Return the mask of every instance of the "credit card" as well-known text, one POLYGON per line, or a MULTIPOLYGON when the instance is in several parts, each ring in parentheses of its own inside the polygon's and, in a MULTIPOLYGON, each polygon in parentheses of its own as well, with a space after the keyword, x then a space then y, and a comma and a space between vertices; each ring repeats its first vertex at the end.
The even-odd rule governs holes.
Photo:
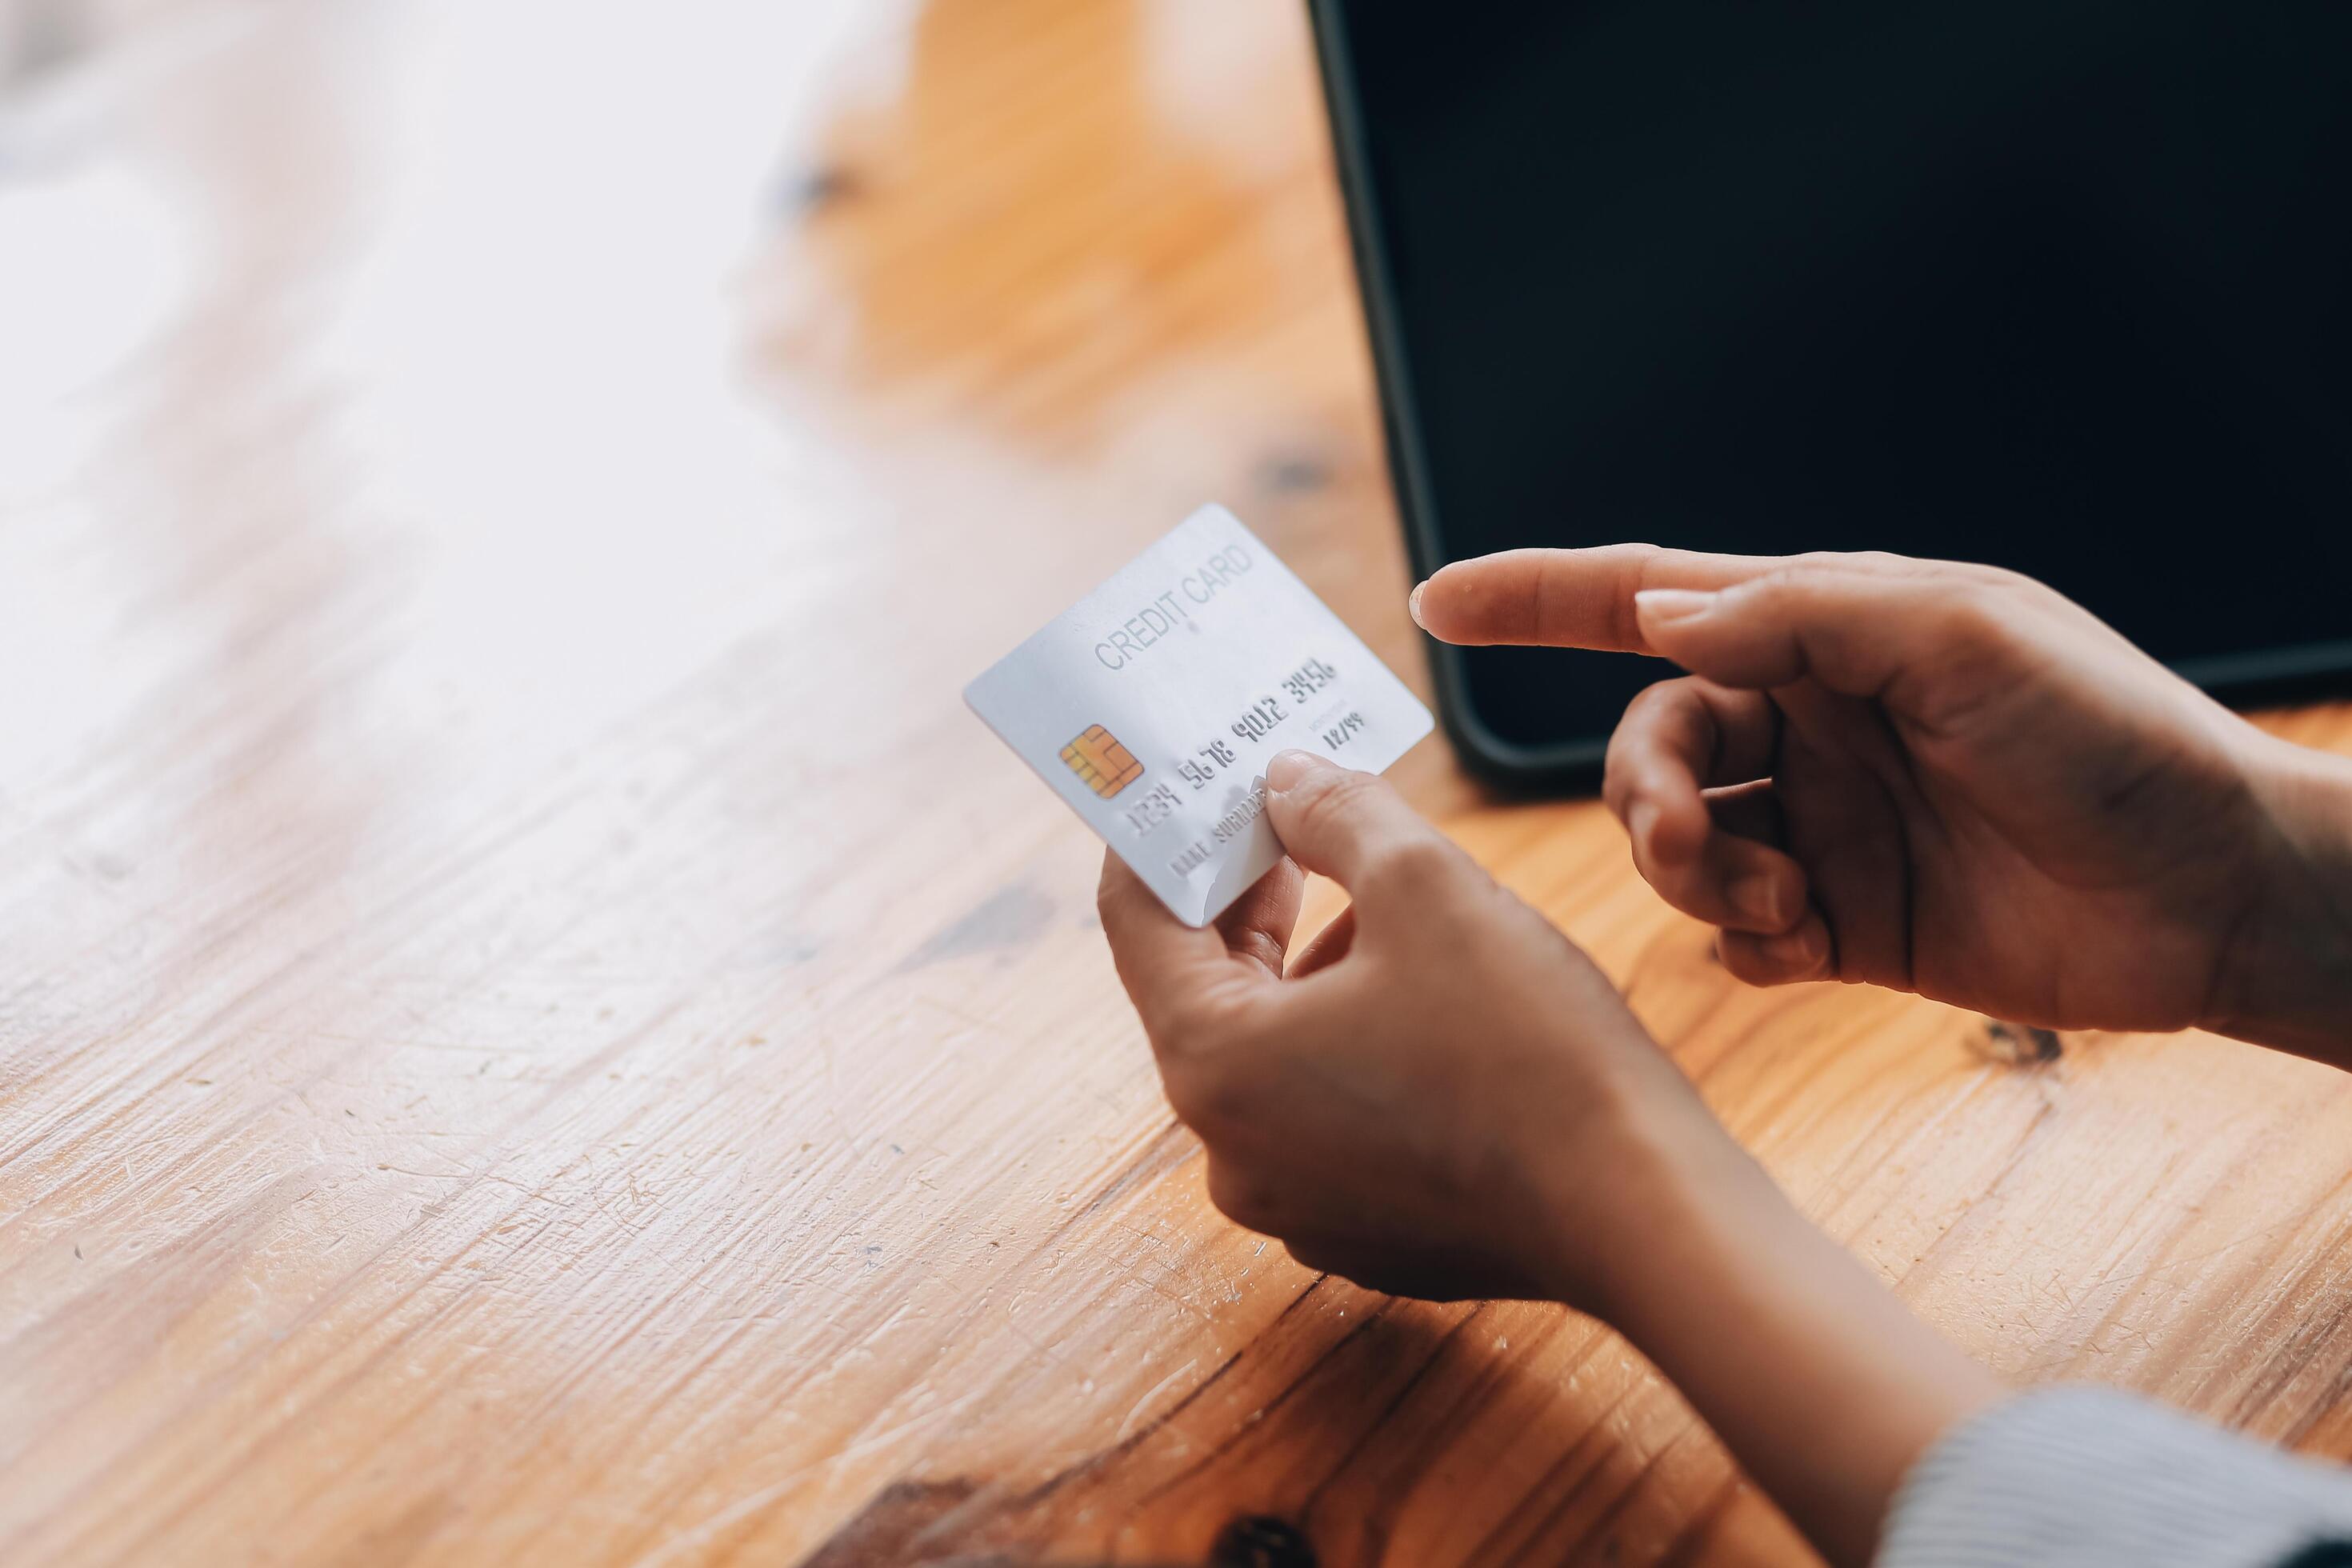
POLYGON ((1210 505, 1193 514, 964 689, 967 704, 1123 858, 1181 921, 1197 927, 1213 921, 1279 858, 1282 847, 1263 815, 1265 762, 1283 749, 1304 749, 1359 771, 1382 772, 1433 728, 1430 711, 1267 547, 1223 507, 1210 505))

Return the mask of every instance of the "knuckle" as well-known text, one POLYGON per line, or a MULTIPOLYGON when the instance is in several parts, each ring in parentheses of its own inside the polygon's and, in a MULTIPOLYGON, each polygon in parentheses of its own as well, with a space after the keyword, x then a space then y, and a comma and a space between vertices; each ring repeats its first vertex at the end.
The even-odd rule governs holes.
POLYGON ((1285 1240, 1285 1251, 1298 1267, 1309 1272, 1320 1274, 1345 1274, 1348 1261, 1339 1251, 1323 1244, 1285 1240))
POLYGON ((1213 1144, 1223 1131, 1232 1124, 1240 1096, 1228 1080, 1229 1075, 1203 1063, 1172 1065, 1162 1076, 1169 1102, 1180 1120, 1213 1144))
POLYGON ((1367 889, 1376 897, 1421 899, 1441 890, 1453 881, 1460 867, 1456 853, 1450 845, 1432 836, 1416 836, 1383 847, 1366 867, 1367 889))
POLYGON ((1248 1053, 1242 1051, 1220 1051, 1172 1058, 1163 1065, 1162 1078, 1169 1102, 1180 1119, 1213 1147, 1247 1129, 1260 1113, 1262 1096, 1257 1077, 1250 1072, 1248 1053))
POLYGON ((1987 648, 2002 645, 2009 637, 2015 606, 2011 595, 1993 584, 1978 583, 1955 584, 1942 602, 1940 618, 1946 637, 1958 647, 1987 648))
POLYGON ((1760 599, 1780 602, 1816 587, 1839 571, 1838 562, 1844 558, 1828 552, 1791 558, 1740 585, 1760 599))
POLYGON ((2013 594, 2054 595, 2055 591, 2036 578, 2010 568, 1990 564, 1985 564, 1970 569, 1969 575, 1986 587, 2013 594))
POLYGON ((1639 690, 1629 702, 1612 741, 1612 748, 1628 734, 1629 730, 1638 731, 1654 724, 1664 715, 1669 712, 1688 694, 1693 678, 1682 677, 1655 682, 1639 690))
POLYGON ((1264 1234, 1272 1234, 1280 1228, 1281 1205, 1268 1188, 1245 1177, 1231 1176, 1211 1184, 1210 1196, 1214 1206, 1237 1226, 1264 1234))
POLYGON ((1825 574, 1821 567, 1803 564, 1801 556, 1723 591, 1724 603, 1774 620, 1788 617, 1801 607, 1804 597, 1825 574))
POLYGON ((2037 610, 2062 620, 2095 619, 2079 604, 2056 588, 2022 574, 2003 572, 2003 581, 1990 585, 1999 589, 2013 610, 2037 610))
POLYGON ((1740 982, 1752 985, 1770 984, 1766 965, 1762 964, 1752 942, 1743 940, 1739 932, 1717 931, 1715 942, 1716 955, 1725 971, 1740 982))
POLYGON ((1193 1055, 1200 1030, 1199 1001, 1187 996, 1172 998, 1153 998, 1153 1005, 1144 1009, 1144 1026, 1155 1047, 1163 1056, 1178 1059, 1193 1055))
POLYGON ((1180 1059, 1202 1057, 1238 1034, 1242 1023, 1237 1007, 1220 991, 1209 989, 1193 991, 1164 1005, 1154 1034, 1164 1053, 1180 1059))
POLYGON ((1700 693, 1700 681, 1695 677, 1683 677, 1653 684, 1635 695, 1612 740, 1606 760, 1630 766, 1635 762, 1662 755, 1695 757, 1715 735, 1715 719, 1700 693))

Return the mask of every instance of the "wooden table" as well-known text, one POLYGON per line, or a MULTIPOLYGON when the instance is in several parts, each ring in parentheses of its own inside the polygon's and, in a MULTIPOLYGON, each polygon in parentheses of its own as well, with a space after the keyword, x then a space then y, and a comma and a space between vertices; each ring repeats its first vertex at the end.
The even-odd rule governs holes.
MULTIPOLYGON (((1105 956, 1090 904, 1097 847, 960 707, 961 682, 1202 499, 1233 503, 1403 672, 1423 679, 1301 17, 1269 0, 802 0, 769 5, 28 0, 0 16, 0 1556, 11 1563, 912 1563, 950 1556, 1253 1563, 1789 1561, 1803 1549, 1681 1404, 1616 1338, 1557 1309, 1398 1302, 1312 1276, 1213 1212, 1105 956)), ((1399 771, 1408 793, 1599 956, 1743 1140, 1922 1312, 2008 1374, 2129 1384, 2317 1453, 2352 1454, 2352 1079, 2204 1038, 2015 1040, 1933 1005, 1853 990, 1744 991, 1632 875, 1616 830, 1593 806, 1485 801, 1433 742, 1399 771)), ((2352 746, 2342 708, 2278 721, 2303 739, 2352 746)))

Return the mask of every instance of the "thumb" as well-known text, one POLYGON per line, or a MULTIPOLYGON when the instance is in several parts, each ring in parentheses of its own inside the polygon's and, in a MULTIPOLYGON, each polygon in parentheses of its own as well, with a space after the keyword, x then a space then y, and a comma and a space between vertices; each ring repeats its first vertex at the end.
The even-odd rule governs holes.
POLYGON ((1356 890, 1366 873, 1383 860, 1420 844, 1446 842, 1388 784, 1373 774, 1348 770, 1307 752, 1293 750, 1276 754, 1266 767, 1266 813, 1287 852, 1305 868, 1356 890))
POLYGON ((1765 690, 1810 678, 1833 692, 1900 703, 1930 678, 1989 673, 2007 663, 2017 644, 2012 627, 2032 610, 2022 594, 1998 578, 1936 573, 1901 574, 1810 565, 1786 568, 1718 590, 1654 589, 1634 595, 1635 612, 1643 638, 1653 651, 1724 687, 1765 690))

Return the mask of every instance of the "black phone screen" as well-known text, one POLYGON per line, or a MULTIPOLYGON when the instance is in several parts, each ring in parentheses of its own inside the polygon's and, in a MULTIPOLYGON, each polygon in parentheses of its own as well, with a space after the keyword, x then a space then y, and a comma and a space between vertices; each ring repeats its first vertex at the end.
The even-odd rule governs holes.
MULTIPOLYGON (((1509 547, 1633 541, 1760 553, 1870 548, 2002 563, 2045 579, 2191 676, 2225 688, 2352 665, 2352 5, 2167 0, 1969 0, 1969 4, 1759 4, 1752 0, 1459 0, 1440 8, 1394 0, 1318 0, 1318 34, 1417 568, 1509 547)), ((1494 760, 1589 755, 1636 688, 1667 671, 1634 657, 1502 649, 1462 655, 1444 695, 1494 760)))

